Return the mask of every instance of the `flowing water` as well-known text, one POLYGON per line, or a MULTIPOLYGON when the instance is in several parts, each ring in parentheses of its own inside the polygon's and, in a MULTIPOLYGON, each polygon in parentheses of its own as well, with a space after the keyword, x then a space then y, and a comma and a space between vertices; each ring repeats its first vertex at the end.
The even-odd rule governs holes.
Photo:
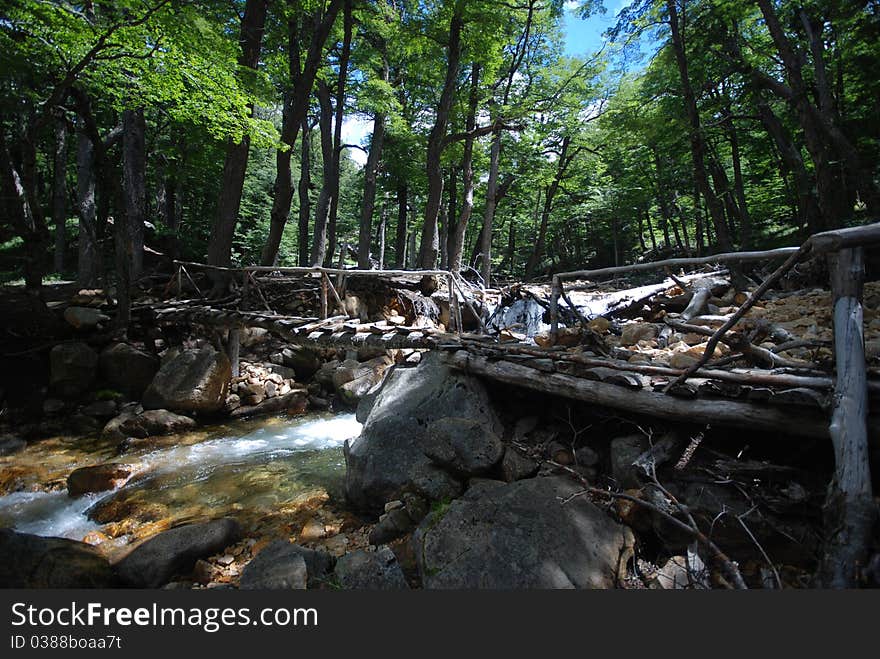
POLYGON ((231 514, 254 523, 291 512, 311 498, 332 498, 340 495, 344 474, 343 442, 360 434, 360 425, 352 415, 317 414, 292 419, 278 417, 236 422, 166 438, 117 455, 118 442, 95 439, 54 438, 36 443, 16 455, 0 458, 0 488, 10 493, 0 496, 0 526, 38 535, 64 537, 80 540, 88 536, 107 539, 117 546, 181 522, 231 514), (119 490, 70 498, 64 485, 67 474, 77 467, 116 461, 136 465, 137 475, 119 490))

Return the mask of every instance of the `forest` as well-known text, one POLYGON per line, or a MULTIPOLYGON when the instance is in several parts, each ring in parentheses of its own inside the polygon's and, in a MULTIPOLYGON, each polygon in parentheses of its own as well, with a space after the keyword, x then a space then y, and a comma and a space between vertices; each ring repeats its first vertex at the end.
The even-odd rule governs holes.
POLYGON ((161 0, 6 0, 0 17, 0 588, 242 589, 249 590, 872 588, 880 587, 880 415, 880 120, 880 4, 875 0, 161 0))
POLYGON ((828 0, 803 3, 719 0, 638 1, 623 5, 601 51, 578 57, 566 54, 563 17, 613 11, 601 3, 548 0, 410 2, 406 0, 191 2, 172 0, 68 3, 12 0, 0 17, 2 108, 2 267, 6 281, 23 278, 31 290, 45 278, 74 278, 85 289, 118 277, 134 281, 161 255, 219 265, 307 265, 357 262, 361 267, 444 267, 482 278, 528 278, 576 266, 616 265, 667 253, 698 254, 791 244, 816 231, 866 222, 878 209, 877 65, 880 54, 880 10, 875 2, 828 0), (367 126, 364 144, 344 142, 348 122, 367 126))

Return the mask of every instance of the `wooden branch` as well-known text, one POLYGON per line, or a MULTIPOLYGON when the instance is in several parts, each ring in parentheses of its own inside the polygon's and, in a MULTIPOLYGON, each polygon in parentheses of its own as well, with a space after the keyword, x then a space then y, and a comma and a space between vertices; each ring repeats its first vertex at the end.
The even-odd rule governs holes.
POLYGON ((861 569, 865 566, 877 511, 873 501, 867 431, 867 388, 863 328, 863 313, 861 299, 864 270, 862 250, 845 248, 831 259, 832 277, 835 359, 837 375, 830 432, 835 454, 835 475, 830 488, 826 508, 827 537, 821 580, 826 587, 850 588, 858 585, 861 569))
POLYGON ((533 368, 505 361, 493 361, 484 357, 470 355, 464 350, 446 356, 450 365, 461 370, 502 382, 572 399, 659 418, 682 421, 778 432, 796 436, 828 438, 828 429, 823 415, 800 407, 793 410, 750 402, 721 400, 681 399, 645 389, 636 390, 602 382, 586 380, 558 373, 544 373, 537 377, 533 368))

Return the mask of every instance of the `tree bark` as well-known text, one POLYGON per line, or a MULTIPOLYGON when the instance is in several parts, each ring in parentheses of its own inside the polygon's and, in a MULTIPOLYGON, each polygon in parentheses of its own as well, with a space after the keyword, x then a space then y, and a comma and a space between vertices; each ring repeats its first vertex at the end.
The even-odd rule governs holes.
POLYGON ((468 135, 465 139, 462 167, 463 201, 461 210, 455 225, 452 231, 448 258, 449 268, 453 273, 458 273, 461 269, 465 235, 474 204, 474 179, 473 162, 474 138, 473 133, 476 123, 476 116, 479 97, 480 64, 473 63, 471 73, 471 84, 466 122, 466 131, 468 135))
POLYGON ((329 213, 334 174, 333 167, 333 136, 332 127, 333 117, 331 97, 329 87, 322 81, 317 82, 317 94, 319 102, 319 131, 321 144, 323 181, 316 205, 315 219, 312 248, 310 260, 312 266, 323 266, 326 257, 329 213))
POLYGON ((309 221, 311 213, 310 204, 311 172, 311 129, 306 118, 303 124, 301 138, 300 178, 298 185, 299 202, 298 223, 298 249, 299 265, 304 267, 309 265, 309 221))
POLYGON ((398 209, 395 242, 395 268, 401 269, 406 267, 407 219, 407 198, 408 190, 406 181, 402 180, 398 183, 397 192, 397 197, 398 209))
POLYGON ((52 215, 55 234, 54 249, 54 270, 59 273, 64 271, 65 264, 66 242, 67 199, 67 124, 64 115, 60 114, 55 117, 54 129, 53 172, 52 197, 52 215))
MULTIPOLYGON (((217 207, 217 216, 208 246, 207 259, 208 264, 219 266, 229 266, 231 262, 231 249, 239 212, 249 153, 250 137, 246 132, 238 142, 229 141, 222 173, 220 192, 217 207)), ((238 63, 242 67, 256 70, 259 60, 269 2, 268 0, 247 0, 241 24, 240 41, 241 52, 238 63)), ((217 278, 217 285, 222 286, 225 282, 225 278, 217 278)))
POLYGON ((129 273, 131 281, 135 281, 140 277, 143 267, 144 237, 144 224, 146 217, 146 163, 145 140, 145 122, 143 108, 127 110, 123 112, 123 174, 125 193, 125 210, 122 218, 117 218, 115 225, 116 234, 121 236, 123 247, 129 260, 129 273))
POLYGON ((438 231, 438 224, 444 183, 441 165, 441 159, 445 144, 446 133, 455 93, 461 58, 462 45, 461 40, 463 25, 463 0, 457 0, 450 23, 446 74, 434 125, 431 130, 428 141, 426 164, 426 171, 428 186, 425 214, 420 244, 419 266, 423 269, 431 269, 435 267, 440 249, 440 239, 438 231))
POLYGON ((97 233, 96 181, 95 168, 95 147, 90 137, 86 134, 82 119, 78 121, 77 142, 77 201, 79 221, 78 242, 78 285, 82 288, 92 288, 97 285, 100 268, 100 256, 97 233))
MULTIPOLYGON (((721 203, 709 184, 705 162, 706 146, 695 96, 690 80, 684 40, 677 5, 678 0, 666 0, 671 30, 672 44, 679 72, 683 98, 690 129, 690 141, 695 180, 702 196, 705 200, 715 229, 716 239, 721 250, 726 252, 732 250, 732 245, 725 221, 721 203)), ((681 0, 684 10, 686 0, 681 0)))
POLYGON ((563 137, 557 164, 557 168, 553 180, 546 190, 539 229, 534 248, 526 264, 526 278, 533 277, 536 271, 544 252, 549 221, 554 199, 570 163, 578 153, 580 149, 570 150, 571 138, 567 135, 563 137))

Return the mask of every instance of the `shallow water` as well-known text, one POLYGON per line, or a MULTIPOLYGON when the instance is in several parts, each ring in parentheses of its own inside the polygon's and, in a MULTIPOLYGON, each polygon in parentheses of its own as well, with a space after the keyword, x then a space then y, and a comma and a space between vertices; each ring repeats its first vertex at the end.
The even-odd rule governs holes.
POLYGON ((57 438, 34 444, 24 451, 0 460, 0 471, 14 476, 10 483, 17 491, 0 497, 0 525, 23 532, 82 540, 90 532, 99 532, 122 543, 147 531, 157 531, 183 521, 231 514, 255 521, 289 510, 313 496, 334 497, 340 493, 344 474, 343 442, 360 434, 360 425, 352 415, 315 414, 292 419, 280 417, 241 421, 159 440, 159 447, 143 447, 117 456, 117 443, 94 439, 74 440, 57 438), (110 461, 137 464, 138 474, 117 491, 70 498, 62 486, 67 474, 75 468, 110 461))

